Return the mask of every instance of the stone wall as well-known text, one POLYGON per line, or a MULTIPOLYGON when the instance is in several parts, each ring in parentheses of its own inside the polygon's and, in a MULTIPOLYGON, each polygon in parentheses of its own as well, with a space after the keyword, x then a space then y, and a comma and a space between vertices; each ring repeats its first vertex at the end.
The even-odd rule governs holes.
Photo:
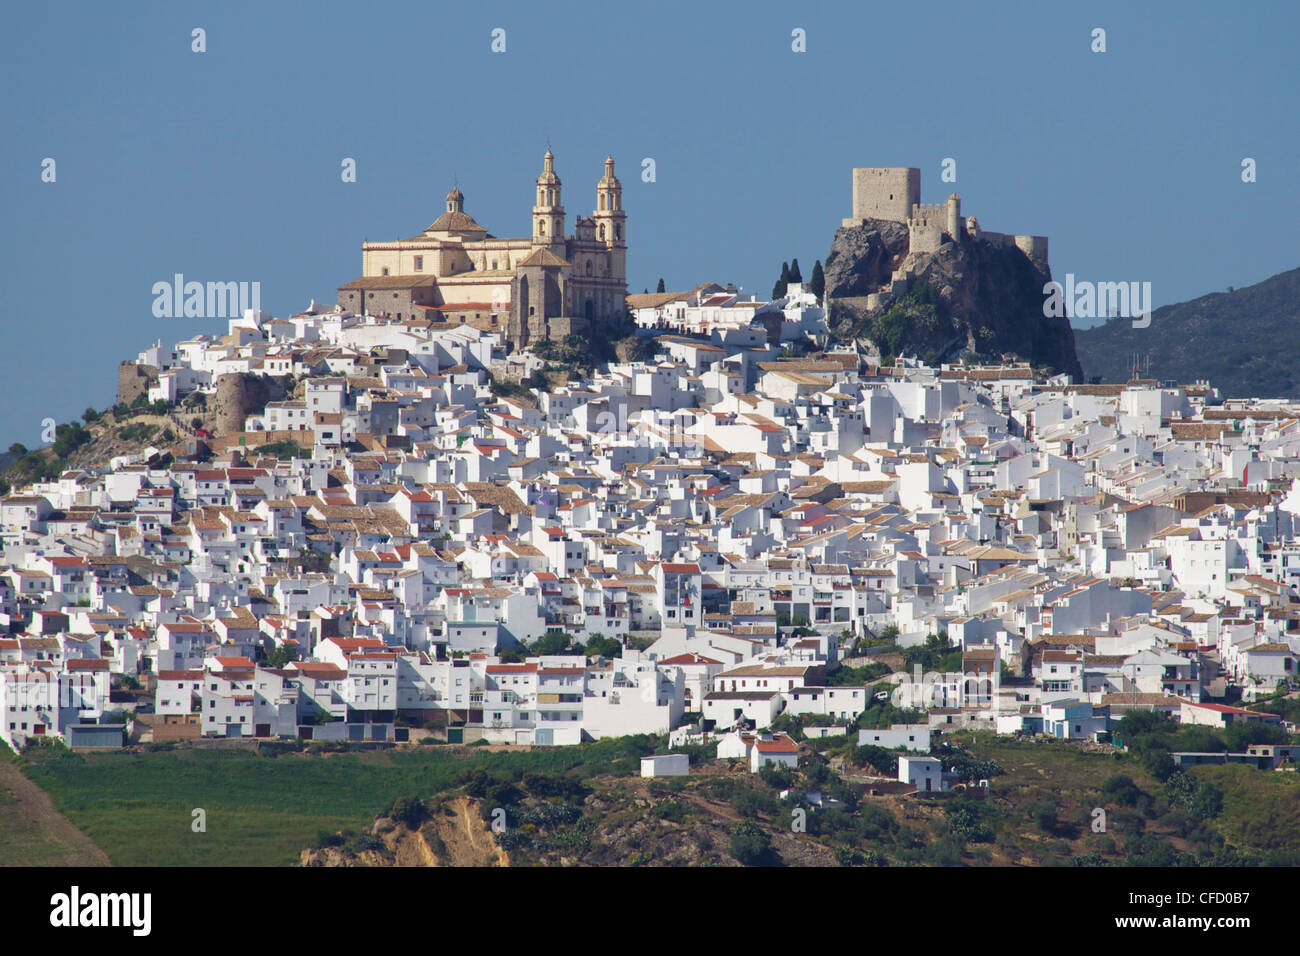
POLYGON ((159 369, 148 365, 140 365, 134 362, 124 361, 118 366, 117 402, 129 405, 139 396, 147 393, 148 389, 158 383, 159 369))
POLYGON ((362 289, 339 288, 338 293, 338 302, 343 309, 358 314, 365 312, 374 315, 387 315, 406 319, 426 317, 425 311, 416 306, 437 304, 434 300, 434 287, 426 285, 412 288, 362 289))
POLYGON ((214 432, 220 435, 242 431, 248 415, 262 413, 268 401, 279 401, 287 397, 284 388, 272 378, 241 373, 227 373, 218 376, 215 393, 209 401, 208 409, 214 432))

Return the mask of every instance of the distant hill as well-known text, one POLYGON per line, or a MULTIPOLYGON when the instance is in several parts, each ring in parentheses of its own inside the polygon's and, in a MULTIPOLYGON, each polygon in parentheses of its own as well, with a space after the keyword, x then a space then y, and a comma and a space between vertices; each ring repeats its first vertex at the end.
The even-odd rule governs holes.
POLYGON ((1141 359, 1143 377, 1184 382, 1207 379, 1228 397, 1300 398, 1300 267, 1232 292, 1218 292, 1154 310, 1148 328, 1132 328, 1132 318, 1115 318, 1098 327, 1074 332, 1075 345, 1086 381, 1100 375, 1102 383, 1123 383, 1129 381, 1135 354, 1141 359))

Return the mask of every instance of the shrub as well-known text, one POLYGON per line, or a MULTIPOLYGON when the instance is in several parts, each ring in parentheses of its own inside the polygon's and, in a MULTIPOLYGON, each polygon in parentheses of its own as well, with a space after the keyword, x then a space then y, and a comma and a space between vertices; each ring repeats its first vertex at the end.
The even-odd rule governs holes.
POLYGON ((732 827, 730 833, 730 853, 743 866, 758 866, 769 865, 772 854, 769 835, 751 821, 744 821, 732 827))
POLYGON ((413 796, 397 798, 386 815, 391 818, 401 823, 411 830, 416 830, 428 818, 429 814, 427 807, 419 797, 413 796))
POLYGON ((1102 788, 1102 795, 1119 804, 1125 806, 1135 806, 1143 792, 1136 785, 1131 778, 1125 775, 1114 775, 1106 780, 1102 788))
POLYGON ((653 812, 660 819, 667 820, 673 822, 682 822, 688 814, 688 808, 683 804, 676 801, 665 801, 656 805, 653 812))

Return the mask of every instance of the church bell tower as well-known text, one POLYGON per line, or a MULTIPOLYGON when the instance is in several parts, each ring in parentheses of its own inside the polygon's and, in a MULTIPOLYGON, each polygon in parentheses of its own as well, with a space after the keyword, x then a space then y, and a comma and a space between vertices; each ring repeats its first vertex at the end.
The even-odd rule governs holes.
POLYGON ((548 147, 544 157, 544 168, 536 183, 536 203, 532 211, 533 226, 532 241, 534 246, 548 246, 563 245, 565 212, 561 199, 561 181, 554 169, 554 156, 548 147))

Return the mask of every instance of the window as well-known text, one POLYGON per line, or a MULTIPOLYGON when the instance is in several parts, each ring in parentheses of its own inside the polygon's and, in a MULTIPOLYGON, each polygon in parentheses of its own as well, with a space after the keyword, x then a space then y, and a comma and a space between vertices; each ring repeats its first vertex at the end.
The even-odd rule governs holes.
POLYGON ((414 256, 414 265, 415 271, 422 271, 423 265, 423 256, 414 256))

